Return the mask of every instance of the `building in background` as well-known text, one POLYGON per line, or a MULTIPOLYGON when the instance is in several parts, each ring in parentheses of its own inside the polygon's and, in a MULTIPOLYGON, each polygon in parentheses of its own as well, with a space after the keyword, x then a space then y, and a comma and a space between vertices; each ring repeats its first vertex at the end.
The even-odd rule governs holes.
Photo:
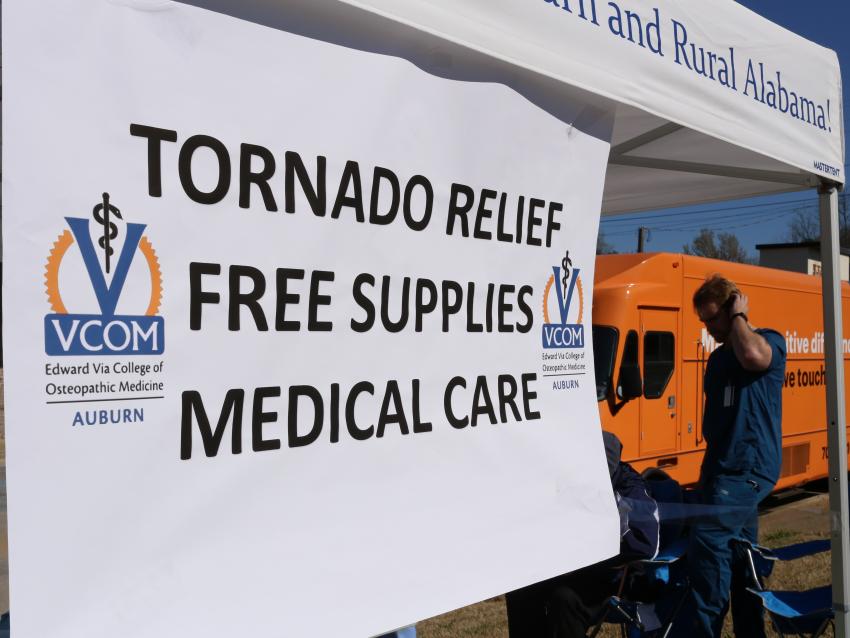
MULTIPOLYGON (((813 241, 809 242, 765 244, 759 244, 755 246, 759 253, 759 265, 761 266, 820 276, 822 266, 819 242, 813 241)), ((841 248, 840 265, 840 278, 844 281, 850 281, 850 250, 841 248)))

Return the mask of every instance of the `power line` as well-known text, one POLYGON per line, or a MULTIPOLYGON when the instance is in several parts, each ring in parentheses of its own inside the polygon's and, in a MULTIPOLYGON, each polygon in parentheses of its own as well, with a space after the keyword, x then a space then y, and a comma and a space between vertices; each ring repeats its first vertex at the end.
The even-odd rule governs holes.
MULTIPOLYGON (((774 218, 784 217, 796 212, 796 209, 772 209, 774 210, 738 215, 725 215, 698 220, 690 219, 678 222, 668 222, 661 225, 648 224, 644 221, 640 225, 649 227, 653 230, 659 232, 685 231, 695 229, 699 230, 703 228, 716 229, 734 228, 739 226, 729 226, 727 222, 741 219, 756 223, 774 218)), ((612 230, 607 227, 601 229, 606 237, 613 236, 634 234, 637 227, 625 228, 621 226, 612 230)))
MULTIPOLYGON (((712 224, 726 220, 749 219, 761 218, 781 214, 786 215, 797 211, 796 207, 791 209, 786 207, 773 209, 769 211, 759 211, 747 213, 715 216, 709 216, 699 221, 699 223, 706 224, 712 224)), ((677 222, 673 221, 665 223, 665 228, 674 228, 678 225, 690 226, 698 222, 693 219, 688 219, 677 222)))
MULTIPOLYGON (((733 230, 739 228, 747 227, 766 222, 771 219, 775 219, 788 216, 796 211, 789 210, 784 212, 771 211, 766 213, 762 213, 754 217, 749 217, 750 221, 740 224, 718 224, 721 220, 705 220, 695 225, 691 221, 688 225, 680 226, 648 227, 654 232, 685 232, 702 230, 721 231, 733 230)), ((636 227, 625 230, 617 230, 613 232, 609 232, 603 228, 603 232, 604 238, 620 236, 634 235, 636 231, 636 227)))
POLYGON ((769 211, 760 211, 757 213, 753 213, 737 215, 725 215, 697 220, 693 219, 684 220, 680 222, 672 222, 664 224, 663 228, 689 228, 697 224, 710 225, 723 222, 742 221, 749 221, 759 219, 766 219, 777 216, 785 216, 796 212, 796 209, 773 209, 769 211))
MULTIPOLYGON (((735 206, 728 206, 709 208, 697 210, 683 211, 676 213, 640 213, 620 215, 602 218, 601 222, 607 224, 624 223, 641 223, 647 219, 654 220, 672 217, 679 218, 683 216, 700 215, 710 215, 720 212, 746 210, 756 208, 772 207, 772 210, 780 210, 790 207, 797 207, 801 204, 807 204, 813 207, 817 206, 818 199, 805 198, 772 203, 764 203, 735 206)), ((850 191, 844 191, 838 195, 846 199, 850 195, 850 191)), ((758 210, 751 213, 742 214, 758 214, 758 210)))
MULTIPOLYGON (((668 221, 658 220, 659 216, 640 219, 614 220, 628 223, 631 228, 624 230, 627 224, 612 227, 606 218, 601 220, 604 225, 601 229, 607 236, 614 236, 632 234, 639 225, 647 225, 647 222, 660 221, 664 224, 664 231, 675 230, 689 230, 695 228, 709 228, 713 225, 726 220, 751 219, 768 219, 772 217, 783 217, 802 210, 798 205, 798 200, 775 205, 758 205, 763 210, 758 210, 729 214, 715 214, 727 210, 738 210, 733 207, 727 207, 710 211, 692 211, 687 214, 701 213, 705 216, 699 221, 692 219, 676 219, 668 221), (770 206, 768 210, 764 210, 765 206, 770 206)), ((845 192, 839 196, 847 199, 849 193, 845 192)), ((815 205, 817 201, 811 201, 810 204, 815 205)), ((669 214, 662 217, 669 217, 674 216, 669 214)), ((807 212, 814 212, 813 208, 807 212)), ((662 230, 656 226, 655 230, 662 230)), ((744 208, 753 208, 751 205, 744 208)))
MULTIPOLYGON (((740 206, 724 206, 707 209, 661 214, 641 214, 628 217, 606 218, 601 219, 600 233, 605 239, 628 236, 634 236, 640 226, 646 227, 653 232, 669 233, 674 232, 684 233, 703 230, 726 232, 765 223, 769 221, 783 218, 798 212, 815 212, 819 200, 806 198, 774 203, 752 204, 740 206), (703 219, 680 219, 702 214, 703 219), (734 220, 747 220, 742 223, 730 223, 734 220), (651 223, 654 221, 659 222, 662 226, 651 223), (731 214, 722 214, 730 211, 736 211, 731 214), (615 222, 619 222, 618 226, 611 226, 615 222)), ((850 192, 846 191, 838 195, 847 202, 850 192)))
POLYGON ((772 212, 769 215, 763 216, 745 223, 730 225, 723 225, 714 227, 703 225, 685 227, 669 228, 664 228, 652 229, 656 232, 681 232, 706 229, 711 230, 723 230, 723 231, 752 226, 773 219, 786 216, 794 211, 789 211, 784 213, 776 214, 772 212))
POLYGON ((719 207, 690 211, 684 211, 677 213, 662 213, 658 214, 650 213, 637 213, 627 217, 628 214, 602 218, 602 222, 606 223, 629 222, 639 222, 646 219, 659 219, 669 217, 677 217, 693 215, 708 214, 717 212, 741 210, 756 208, 763 208, 773 206, 787 206, 805 203, 813 205, 817 204, 817 199, 797 199, 783 202, 779 202, 775 204, 765 203, 736 206, 719 207))

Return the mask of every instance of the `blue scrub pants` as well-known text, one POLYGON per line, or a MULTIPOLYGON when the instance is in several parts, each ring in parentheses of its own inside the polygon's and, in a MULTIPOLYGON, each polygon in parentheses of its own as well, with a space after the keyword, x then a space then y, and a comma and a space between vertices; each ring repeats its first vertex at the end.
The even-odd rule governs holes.
POLYGON ((742 552, 736 551, 732 541, 742 539, 757 543, 758 527, 757 506, 772 490, 773 484, 757 474, 750 472, 718 475, 705 481, 702 487, 702 501, 705 511, 691 527, 687 559, 691 591, 674 624, 672 635, 693 638, 719 638, 730 603, 730 592, 735 637, 760 638, 765 636, 763 612, 760 600, 745 589, 751 584, 746 560, 742 552))

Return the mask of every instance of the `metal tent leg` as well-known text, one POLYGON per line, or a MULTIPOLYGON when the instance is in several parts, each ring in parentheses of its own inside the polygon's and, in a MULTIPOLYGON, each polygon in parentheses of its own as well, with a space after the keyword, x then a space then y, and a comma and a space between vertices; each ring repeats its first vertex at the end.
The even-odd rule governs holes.
POLYGON ((826 369, 828 451, 829 455, 829 493, 831 524, 832 586, 835 615, 835 638, 850 638, 850 537, 850 519, 848 515, 848 481, 843 342, 842 335, 842 317, 838 212, 838 193, 834 184, 822 183, 818 190, 819 194, 821 231, 822 284, 824 305, 824 346, 826 369))

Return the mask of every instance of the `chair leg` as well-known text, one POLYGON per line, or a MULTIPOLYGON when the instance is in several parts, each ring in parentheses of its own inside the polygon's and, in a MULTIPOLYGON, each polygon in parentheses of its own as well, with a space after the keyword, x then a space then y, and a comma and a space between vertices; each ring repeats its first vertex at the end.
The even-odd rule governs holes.
POLYGON ((690 587, 685 587, 682 595, 676 605, 669 619, 664 627, 660 638, 667 638, 671 630, 673 625, 677 618, 680 611, 684 604, 686 599, 690 592, 690 587))
MULTIPOLYGON (((623 608, 618 606, 618 610, 626 620, 626 623, 620 625, 623 638, 628 638, 628 635, 626 631, 626 624, 628 624, 642 628, 641 622, 639 616, 633 617, 626 612, 623 608)), ((586 634, 587 638, 595 638, 599 633, 611 610, 611 605, 605 607, 606 608, 601 617, 593 627, 591 633, 586 634)))
POLYGON ((820 626, 816 632, 812 634, 812 638, 818 638, 824 634, 828 626, 832 625, 833 623, 832 619, 827 618, 820 626))
MULTIPOLYGON (((794 628, 795 635, 799 638, 805 638, 805 637, 796 626, 790 619, 787 619, 788 622, 790 626, 794 628)), ((780 634, 781 636, 781 631, 780 634)))
POLYGON ((588 634, 588 638, 596 638, 600 631, 607 617, 611 607, 606 605, 606 608, 601 617, 598 621, 593 628, 592 633, 588 634))
POLYGON ((783 636, 784 635, 782 631, 780 629, 777 623, 769 612, 766 612, 766 614, 770 620, 771 625, 772 625, 774 630, 779 636, 783 636))

